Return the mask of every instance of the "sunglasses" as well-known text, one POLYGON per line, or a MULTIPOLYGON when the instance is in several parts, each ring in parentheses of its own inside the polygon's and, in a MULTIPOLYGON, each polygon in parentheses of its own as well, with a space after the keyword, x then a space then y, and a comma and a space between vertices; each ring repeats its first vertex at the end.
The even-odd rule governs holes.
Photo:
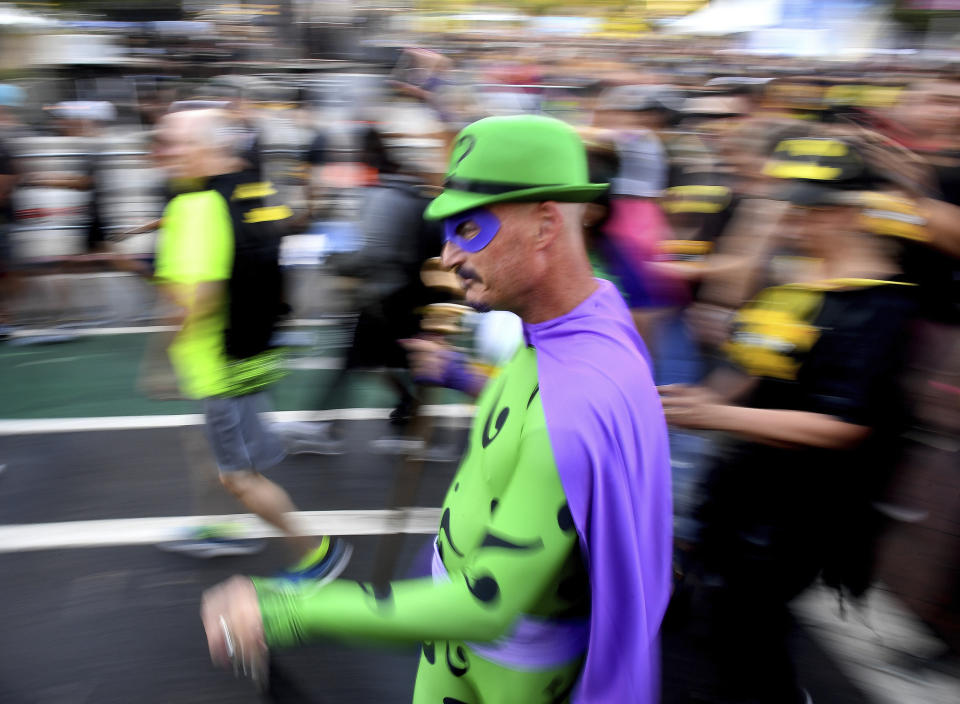
POLYGON ((475 253, 480 251, 490 244, 501 228, 501 221, 489 210, 482 208, 478 208, 444 219, 444 242, 453 244, 463 251, 470 253, 475 253))

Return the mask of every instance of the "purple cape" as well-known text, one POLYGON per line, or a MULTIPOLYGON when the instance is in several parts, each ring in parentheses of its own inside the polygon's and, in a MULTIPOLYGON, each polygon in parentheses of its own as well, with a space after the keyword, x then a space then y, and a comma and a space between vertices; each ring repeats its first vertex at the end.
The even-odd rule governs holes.
POLYGON ((571 700, 580 704, 656 704, 659 696, 660 671, 659 630, 671 591, 672 516, 669 447, 661 403, 652 379, 650 360, 624 301, 611 283, 598 280, 600 288, 568 314, 546 322, 524 326, 526 340, 536 348, 540 392, 551 444, 591 581, 591 611, 589 644, 584 668, 571 700))

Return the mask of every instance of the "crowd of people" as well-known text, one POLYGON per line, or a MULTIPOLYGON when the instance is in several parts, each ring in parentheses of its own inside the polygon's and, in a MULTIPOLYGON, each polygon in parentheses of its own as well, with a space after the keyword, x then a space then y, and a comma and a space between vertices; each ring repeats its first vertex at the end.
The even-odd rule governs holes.
MULTIPOLYGON (((126 267, 155 282, 173 315, 169 353, 181 395, 203 401, 207 434, 224 486, 241 504, 288 535, 294 564, 275 578, 234 578, 204 595, 203 619, 213 660, 261 674, 269 651, 325 638, 422 643, 415 702, 656 702, 661 626, 682 631, 694 617, 709 622, 721 702, 811 703, 791 664, 788 602, 819 579, 850 599, 862 598, 876 578, 877 551, 911 426, 953 436, 960 430, 956 355, 930 360, 927 349, 956 349, 960 316, 960 78, 948 68, 876 62, 853 66, 777 61, 762 67, 719 53, 682 64, 672 49, 647 66, 638 55, 587 61, 585 48, 572 46, 551 59, 538 52, 515 56, 407 50, 374 97, 336 125, 325 125, 304 91, 297 121, 304 127, 296 194, 278 187, 261 117, 242 80, 218 80, 167 98, 149 120, 151 158, 165 176, 162 218, 126 232, 159 230, 154 248, 134 267, 127 257, 100 257, 95 266, 126 267), (357 239, 352 252, 328 257, 328 270, 358 279, 356 329, 342 371, 316 407, 343 407, 344 378, 354 369, 385 368, 398 394, 391 421, 408 425, 428 385, 456 388, 478 398, 467 449, 444 501, 429 575, 375 584, 339 580, 351 547, 338 537, 310 538, 295 523, 288 494, 262 474, 290 452, 339 453, 351 451, 333 423, 265 424, 263 393, 278 376, 276 325, 291 312, 282 287, 281 240, 349 210, 357 239), (490 322, 475 347, 497 347, 494 364, 479 365, 438 335, 421 331, 425 306, 460 301, 490 322), (430 286, 421 265, 436 257, 460 285, 430 286), (921 360, 937 385, 906 384, 921 360), (403 135, 390 111, 419 110, 403 135)), ((16 189, 56 186, 90 191, 86 253, 110 254, 93 160, 78 174, 36 174, 17 163, 15 143, 0 132, 0 189, 5 323, 13 324, 16 272, 25 265, 11 250, 16 189)), ((108 104, 67 101, 49 111, 62 129, 84 138, 115 118, 108 104)), ((245 541, 207 530, 179 547, 204 555, 243 551, 245 541)), ((0 102, 8 112, 24 99, 14 87, 0 85, 0 102)), ((65 256, 57 266, 94 266, 89 256, 65 256)))

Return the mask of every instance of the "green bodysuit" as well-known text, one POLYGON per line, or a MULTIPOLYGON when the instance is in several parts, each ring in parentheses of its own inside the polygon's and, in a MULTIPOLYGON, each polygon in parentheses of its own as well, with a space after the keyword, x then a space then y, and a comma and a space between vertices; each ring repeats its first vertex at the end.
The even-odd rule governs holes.
POLYGON ((524 346, 481 394, 465 457, 444 500, 437 539, 433 578, 402 580, 378 589, 369 584, 338 580, 324 586, 255 578, 268 646, 281 649, 325 637, 423 643, 414 697, 416 704, 498 704, 566 701, 581 669, 586 648, 590 598, 589 581, 548 435, 538 387, 536 351, 524 346))

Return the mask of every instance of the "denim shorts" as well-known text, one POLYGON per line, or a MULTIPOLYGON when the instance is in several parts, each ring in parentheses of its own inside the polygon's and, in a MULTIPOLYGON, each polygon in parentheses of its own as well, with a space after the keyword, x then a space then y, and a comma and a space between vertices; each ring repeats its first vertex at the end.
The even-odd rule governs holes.
POLYGON ((249 471, 263 471, 280 463, 286 455, 285 446, 281 438, 268 427, 259 414, 270 409, 264 392, 247 395, 234 397, 217 397, 204 399, 205 429, 220 472, 249 471))

